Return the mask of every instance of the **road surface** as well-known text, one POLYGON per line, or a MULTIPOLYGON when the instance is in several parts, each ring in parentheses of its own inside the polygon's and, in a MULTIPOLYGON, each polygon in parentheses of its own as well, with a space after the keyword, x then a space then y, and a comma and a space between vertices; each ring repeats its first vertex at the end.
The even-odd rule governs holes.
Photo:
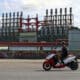
POLYGON ((44 71, 42 68, 42 64, 43 60, 12 60, 8 59, 10 60, 0 60, 0 80, 80 80, 80 68, 76 71, 72 71, 68 68, 67 67, 62 69, 53 69, 50 71, 44 71))

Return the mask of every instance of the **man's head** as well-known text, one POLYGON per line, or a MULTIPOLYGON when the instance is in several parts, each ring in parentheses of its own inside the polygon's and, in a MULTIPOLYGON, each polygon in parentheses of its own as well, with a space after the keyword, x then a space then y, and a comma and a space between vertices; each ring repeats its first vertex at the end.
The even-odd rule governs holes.
POLYGON ((62 46, 65 46, 66 45, 65 41, 62 41, 62 46))

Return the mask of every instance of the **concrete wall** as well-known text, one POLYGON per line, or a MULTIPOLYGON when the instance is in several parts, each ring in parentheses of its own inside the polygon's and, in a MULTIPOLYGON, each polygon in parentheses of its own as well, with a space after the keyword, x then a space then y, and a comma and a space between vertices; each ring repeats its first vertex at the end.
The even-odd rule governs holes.
POLYGON ((69 50, 78 50, 79 52, 80 48, 80 30, 78 29, 71 29, 73 30, 69 30, 69 50))
POLYGON ((37 36, 36 32, 27 32, 23 33, 20 33, 20 36, 19 41, 22 42, 27 42, 25 41, 30 42, 36 42, 37 40, 37 36))

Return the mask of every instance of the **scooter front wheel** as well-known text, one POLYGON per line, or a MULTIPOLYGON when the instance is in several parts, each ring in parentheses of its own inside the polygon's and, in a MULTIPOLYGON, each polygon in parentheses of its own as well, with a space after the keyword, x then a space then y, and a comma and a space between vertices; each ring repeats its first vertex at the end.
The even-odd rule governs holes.
POLYGON ((44 62, 43 64, 43 68, 45 71, 49 71, 51 69, 51 65, 47 62, 44 62))

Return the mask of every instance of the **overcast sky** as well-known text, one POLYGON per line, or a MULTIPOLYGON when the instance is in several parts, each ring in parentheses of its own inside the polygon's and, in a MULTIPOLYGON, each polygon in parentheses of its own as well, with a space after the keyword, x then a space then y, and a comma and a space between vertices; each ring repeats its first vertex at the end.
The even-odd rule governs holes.
POLYGON ((59 8, 63 8, 68 7, 66 8, 72 7, 73 8, 74 20, 74 25, 80 27, 80 0, 0 0, 0 16, 1 18, 1 14, 4 12, 14 12, 15 10, 15 12, 19 11, 23 11, 25 16, 27 16, 29 13, 31 16, 35 16, 37 12, 39 14, 40 16, 40 17, 44 15, 45 11, 45 9, 49 9, 53 8, 51 9, 59 8))

